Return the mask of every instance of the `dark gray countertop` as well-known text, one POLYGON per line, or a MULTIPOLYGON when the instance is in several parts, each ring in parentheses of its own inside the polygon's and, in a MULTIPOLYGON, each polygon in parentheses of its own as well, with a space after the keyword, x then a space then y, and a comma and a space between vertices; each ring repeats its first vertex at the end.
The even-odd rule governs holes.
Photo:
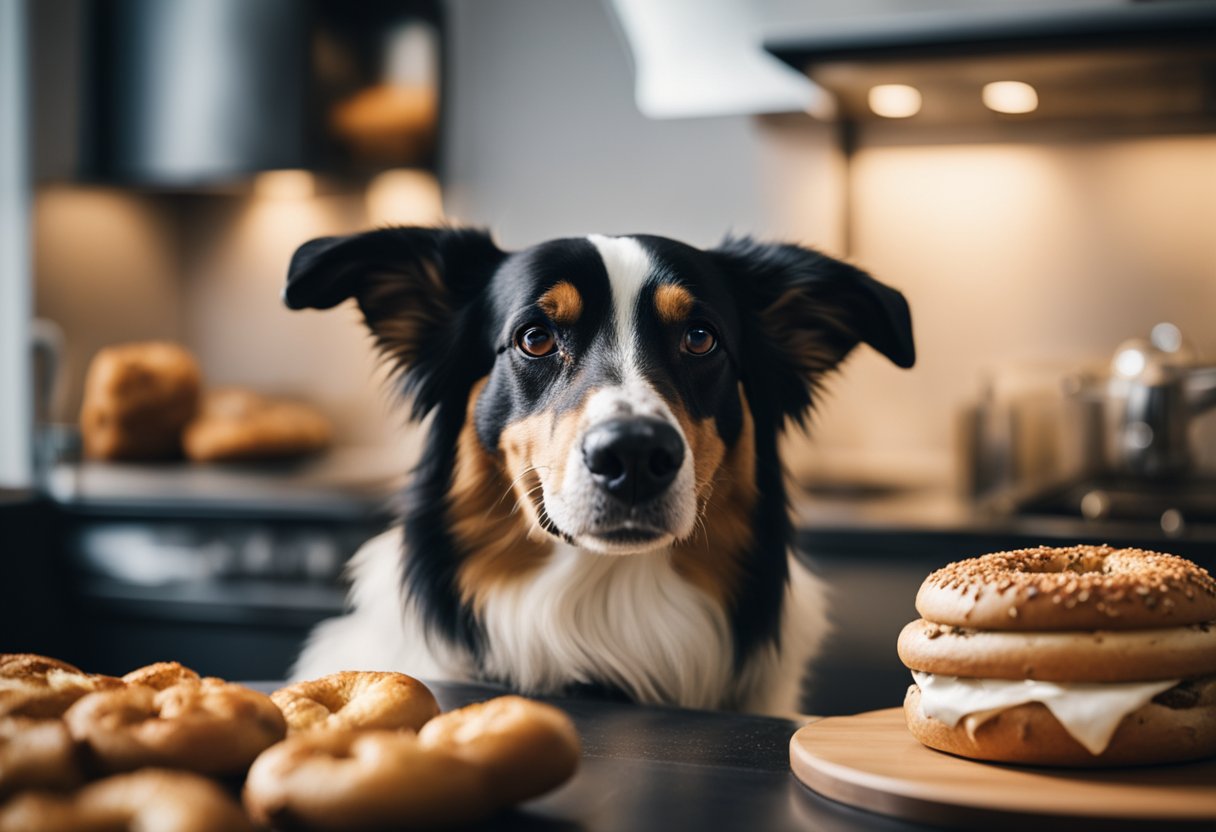
POLYGON ((805 553, 830 556, 927 557, 944 563, 993 551, 1045 545, 1068 545, 1076 543, 1105 543, 1169 552, 1192 559, 1210 569, 1216 568, 1216 523, 1191 523, 1180 536, 1167 536, 1157 524, 1140 521, 1091 521, 1083 518, 1044 514, 1020 514, 1010 509, 1020 498, 1012 494, 980 504, 961 497, 943 483, 869 491, 791 490, 791 502, 798 531, 798 549, 805 553))
MULTIPOLYGON (((499 830, 585 830, 591 832, 671 832, 675 830, 747 830, 751 832, 784 832, 790 830, 869 830, 911 832, 927 828, 864 812, 821 798, 801 785, 789 771, 788 743, 798 724, 788 720, 732 713, 640 706, 622 702, 588 698, 546 699, 566 711, 574 720, 583 743, 583 757, 577 776, 555 792, 493 819, 480 828, 499 830)), ((507 693, 493 686, 428 682, 444 711, 507 693)), ((272 691, 274 683, 253 683, 253 687, 272 691)))
MULTIPOLYGON (((733 713, 640 706, 613 700, 586 698, 555 698, 546 700, 566 711, 573 718, 583 743, 583 756, 578 773, 567 784, 546 796, 498 816, 477 828, 499 830, 551 830, 597 832, 671 832, 675 830, 782 832, 789 830, 916 832, 933 828, 851 808, 821 797, 805 787, 789 772, 788 741, 800 724, 788 720, 733 713)), ((444 711, 508 692, 494 686, 429 682, 444 711)), ((1046 819, 1010 817, 1013 827, 1042 826, 1075 830, 1096 828, 1076 819, 1046 819)), ((275 684, 253 684, 266 691, 275 684)))

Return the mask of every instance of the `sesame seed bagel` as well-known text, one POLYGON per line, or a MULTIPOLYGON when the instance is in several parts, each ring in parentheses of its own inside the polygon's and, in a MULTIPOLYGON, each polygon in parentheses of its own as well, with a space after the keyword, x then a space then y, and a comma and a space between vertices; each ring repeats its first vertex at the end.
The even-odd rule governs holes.
POLYGON ((1006 632, 945 626, 919 619, 908 624, 899 635, 898 651, 901 661, 911 669, 935 674, 966 677, 1015 680, 1028 679, 1058 682, 1132 682, 1177 679, 1216 674, 1216 622, 1147 630, 1024 632, 1006 632))
POLYGON ((1085 767, 1157 764, 1201 759, 1216 754, 1216 678, 1211 677, 1169 690, 1123 718, 1106 748, 1095 756, 1074 739, 1045 705, 1035 702, 1004 709, 978 724, 969 716, 953 727, 922 712, 920 687, 911 685, 905 698, 904 709, 908 728, 915 738, 928 747, 967 758, 998 762, 1048 766, 1085 767))
POLYGON ((1134 630, 1181 626, 1216 620, 1216 582, 1206 570, 1185 559, 1171 555, 1140 550, 1085 545, 1062 548, 1043 547, 996 553, 953 563, 929 575, 915 599, 917 611, 928 621, 967 628, 1003 630, 1134 630))

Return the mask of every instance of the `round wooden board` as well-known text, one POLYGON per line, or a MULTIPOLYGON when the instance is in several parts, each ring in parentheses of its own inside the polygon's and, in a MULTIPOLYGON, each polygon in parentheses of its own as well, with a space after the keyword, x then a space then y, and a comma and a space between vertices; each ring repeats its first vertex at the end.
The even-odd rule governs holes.
POLYGON ((1216 759, 1187 764, 1121 769, 1053 769, 1010 766, 971 761, 929 749, 918 743, 907 731, 902 709, 894 708, 848 716, 826 718, 803 727, 791 738, 790 755, 792 771, 804 784, 824 796, 855 807, 916 822, 958 827, 1025 827, 1026 822, 1055 820, 1074 829, 1078 821, 1198 825, 1216 829, 1216 759))

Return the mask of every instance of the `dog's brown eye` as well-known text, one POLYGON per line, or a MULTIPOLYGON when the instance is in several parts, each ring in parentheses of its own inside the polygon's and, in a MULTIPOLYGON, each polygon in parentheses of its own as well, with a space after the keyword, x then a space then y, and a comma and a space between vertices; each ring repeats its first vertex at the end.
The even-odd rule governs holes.
POLYGON ((712 330, 704 326, 695 325, 688 328, 683 339, 683 350, 695 356, 704 356, 713 351, 717 343, 716 336, 712 330))
POLYGON ((556 339, 554 335, 548 328, 536 325, 530 325, 522 328, 517 332, 516 341, 518 348, 531 357, 543 357, 553 352, 556 347, 556 339))

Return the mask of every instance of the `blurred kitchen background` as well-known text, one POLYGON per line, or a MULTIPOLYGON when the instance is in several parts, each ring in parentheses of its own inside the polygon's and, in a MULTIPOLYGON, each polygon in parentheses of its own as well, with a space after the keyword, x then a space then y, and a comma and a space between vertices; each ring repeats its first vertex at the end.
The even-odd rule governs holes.
POLYGON ((236 679, 281 677, 311 624, 342 609, 341 566, 358 544, 386 524, 420 436, 392 405, 355 310, 289 314, 278 299, 291 251, 308 238, 389 223, 459 222, 487 226, 507 249, 569 234, 649 232, 710 247, 728 232, 803 243, 855 262, 907 294, 915 322, 919 363, 907 373, 860 348, 819 406, 811 433, 786 442, 803 554, 833 587, 834 634, 805 704, 809 712, 848 712, 898 703, 907 681, 893 649, 923 575, 949 560, 1013 546, 1080 541, 1146 545, 1216 565, 1216 3, 1211 0, 286 0, 0 0, 0 486, 0 650, 43 650, 108 673, 169 657, 236 679), (89 361, 107 344, 172 340, 195 355, 206 387, 233 386, 310 403, 333 424, 330 450, 292 461, 135 463, 84 459, 77 427, 89 361))

